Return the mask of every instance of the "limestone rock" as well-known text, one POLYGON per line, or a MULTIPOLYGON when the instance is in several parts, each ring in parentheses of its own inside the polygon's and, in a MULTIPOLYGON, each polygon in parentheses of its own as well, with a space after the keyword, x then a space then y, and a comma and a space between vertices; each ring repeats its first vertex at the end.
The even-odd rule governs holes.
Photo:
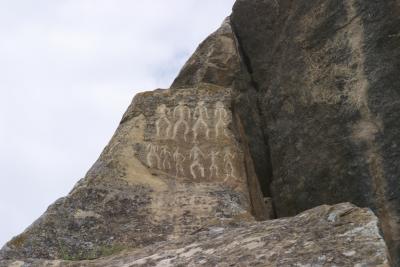
POLYGON ((378 221, 374 214, 368 209, 361 209, 347 203, 333 206, 321 206, 300 214, 295 217, 259 222, 241 223, 237 225, 227 225, 220 227, 212 227, 204 228, 199 232, 177 240, 160 243, 137 250, 123 252, 117 255, 92 261, 73 262, 33 260, 3 262, 9 266, 25 266, 29 267, 42 266, 135 266, 294 266, 382 266, 389 266, 387 249, 384 240, 379 234, 378 221))

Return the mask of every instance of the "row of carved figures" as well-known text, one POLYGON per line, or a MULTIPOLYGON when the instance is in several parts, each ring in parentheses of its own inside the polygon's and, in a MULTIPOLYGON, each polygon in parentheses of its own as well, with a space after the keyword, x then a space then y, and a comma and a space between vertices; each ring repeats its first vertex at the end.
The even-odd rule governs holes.
MULTIPOLYGON (((204 101, 199 101, 193 112, 183 101, 180 101, 176 107, 172 111, 163 104, 157 107, 156 134, 158 138, 171 139, 177 139, 178 132, 182 127, 183 133, 183 137, 186 143, 188 135, 191 129, 193 133, 193 141, 195 142, 202 131, 208 140, 210 137, 210 130, 208 122, 210 121, 210 115, 204 101), (193 121, 192 126, 188 125, 193 121), (175 124, 172 123, 171 116, 175 124)), ((215 133, 215 138, 224 135, 228 138, 227 129, 227 125, 229 121, 228 114, 222 102, 216 102, 213 117, 215 133)))
POLYGON ((201 178, 205 178, 205 169, 204 162, 208 157, 210 161, 210 165, 208 166, 209 174, 208 179, 220 177, 221 165, 222 165, 222 170, 225 175, 225 180, 232 178, 237 179, 236 172, 233 161, 235 159, 236 155, 229 150, 223 152, 219 152, 214 150, 207 154, 203 153, 196 143, 189 152, 189 156, 184 156, 180 151, 178 146, 173 153, 165 145, 160 147, 153 144, 147 144, 147 151, 146 160, 149 167, 166 170, 173 170, 174 166, 176 176, 185 177, 185 170, 184 165, 189 167, 190 173, 193 179, 197 179, 198 177, 196 173, 200 174, 201 178), (219 164, 218 163, 218 154, 223 155, 223 164, 219 164), (190 164, 186 165, 185 162, 190 162, 190 164))

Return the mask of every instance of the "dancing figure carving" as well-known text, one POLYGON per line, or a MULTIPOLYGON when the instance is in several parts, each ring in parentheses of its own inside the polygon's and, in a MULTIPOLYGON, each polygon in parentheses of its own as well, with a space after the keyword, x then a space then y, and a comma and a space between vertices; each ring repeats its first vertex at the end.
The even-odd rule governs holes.
POLYGON ((213 150, 209 153, 209 154, 211 162, 210 169, 209 167, 210 173, 209 178, 211 179, 213 176, 217 178, 218 178, 219 174, 218 173, 219 170, 216 161, 217 161, 217 157, 219 153, 213 150))
POLYGON ((177 134, 180 127, 183 126, 184 128, 184 137, 185 143, 187 140, 187 136, 189 132, 189 126, 188 121, 190 121, 191 117, 191 110, 185 105, 184 104, 181 100, 175 108, 174 107, 173 116, 175 120, 177 117, 177 121, 175 123, 173 130, 173 139, 176 139, 177 134))
POLYGON ((225 108, 224 109, 224 105, 222 102, 218 101, 215 106, 214 117, 216 121, 215 128, 215 135, 217 139, 221 131, 223 132, 226 137, 229 137, 227 133, 227 126, 228 114, 225 108))
POLYGON ((193 177, 193 179, 197 179, 196 170, 196 168, 199 169, 201 177, 204 177, 205 175, 205 171, 204 167, 201 163, 201 157, 205 158, 203 153, 200 149, 196 143, 191 150, 190 153, 190 159, 192 159, 193 160, 191 165, 190 166, 190 170, 191 174, 193 177))
POLYGON ((158 154, 158 147, 155 145, 150 143, 150 144, 147 145, 147 151, 148 151, 146 159, 147 161, 148 166, 151 168, 160 168, 160 157, 158 154))
POLYGON ((228 151, 225 152, 224 159, 224 168, 226 177, 224 181, 226 181, 231 177, 235 179, 236 179, 236 177, 234 173, 235 171, 233 163, 233 158, 234 160, 235 156, 232 152, 228 150, 228 151))
POLYGON ((156 133, 157 137, 168 139, 170 134, 171 124, 170 120, 168 119, 167 114, 171 111, 165 106, 167 105, 163 104, 158 107, 157 108, 157 114, 158 118, 156 122, 156 133), (165 125, 165 131, 163 135, 162 133, 162 126, 165 125))
POLYGON ((193 140, 196 141, 199 134, 199 130, 204 129, 206 138, 209 139, 209 128, 207 123, 206 122, 206 118, 208 121, 209 117, 208 112, 206 106, 204 105, 204 101, 200 101, 197 105, 193 114, 196 119, 197 116, 197 119, 192 129, 193 131, 193 140))
POLYGON ((179 148, 176 148, 176 149, 173 155, 173 158, 175 162, 176 176, 178 177, 180 173, 183 177, 185 175, 184 171, 183 162, 185 161, 186 157, 182 154, 179 152, 179 148))
POLYGON ((162 166, 164 170, 168 170, 171 169, 171 161, 172 155, 170 151, 169 151, 167 146, 162 146, 161 149, 160 155, 162 159, 162 166))

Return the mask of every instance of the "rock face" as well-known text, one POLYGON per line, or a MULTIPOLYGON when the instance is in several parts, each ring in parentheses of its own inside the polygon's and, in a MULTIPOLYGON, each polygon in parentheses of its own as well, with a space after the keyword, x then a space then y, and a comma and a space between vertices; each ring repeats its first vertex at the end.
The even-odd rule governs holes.
POLYGON ((331 207, 322 206, 291 218, 260 222, 255 221, 291 216, 320 205, 347 202, 372 209, 379 218, 379 225, 390 251, 392 266, 400 266, 400 168, 400 74, 400 1, 322 0, 313 1, 269 0, 237 0, 232 14, 219 29, 204 41, 185 65, 169 89, 138 94, 124 115, 114 136, 98 160, 68 196, 57 201, 27 230, 7 243, 0 252, 0 265, 65 266, 160 266, 236 265, 252 266, 389 266, 389 258, 377 226, 377 220, 370 211, 346 204, 331 207), (116 253, 122 250, 127 252, 95 261, 84 261, 116 253), (74 263, 64 260, 81 260, 74 263))
POLYGON ((200 83, 208 83, 226 87, 232 87, 237 75, 240 75, 241 67, 240 68, 241 62, 237 48, 236 39, 231 27, 229 17, 222 24, 220 28, 201 43, 193 55, 189 59, 183 67, 178 76, 174 81, 170 88, 184 88, 190 86, 194 86, 200 83))
POLYGON ((201 266, 352 266, 389 266, 388 257, 385 243, 379 233, 378 221, 374 214, 368 209, 361 209, 347 203, 334 206, 321 206, 300 214, 295 217, 254 223, 242 223, 235 225, 208 228, 179 240, 159 243, 136 251, 126 251, 114 256, 96 260, 79 262, 32 260, 20 261, 8 261, 9 266, 66 266, 201 266))
POLYGON ((125 115, 115 135, 85 179, 78 184, 69 196, 56 202, 37 222, 21 235, 11 240, 3 251, 4 258, 25 257, 48 258, 52 259, 70 257, 74 259, 90 258, 100 256, 103 252, 121 247, 139 247, 156 242, 189 234, 209 224, 217 225, 238 219, 251 221, 252 203, 249 194, 243 146, 240 141, 230 109, 232 92, 226 88, 204 84, 197 87, 177 91, 161 90, 137 95, 125 115))
POLYGON ((277 216, 288 216, 321 204, 349 201, 360 206, 372 207, 381 220, 382 230, 399 267, 400 237, 400 152, 399 148, 400 138, 400 2, 393 0, 384 1, 342 0, 297 1, 283 0, 238 0, 233 8, 232 23, 257 92, 264 133, 268 138, 273 176, 270 188, 273 198, 277 216))
MULTIPOLYGON (((67 197, 59 200, 49 208, 45 214, 23 233, 10 241, 1 251, 1 257, 8 259, 20 258, 71 259, 77 260, 94 258, 126 248, 137 248, 158 242, 181 237, 194 232, 208 225, 222 225, 236 221, 272 218, 273 212, 264 201, 242 132, 240 118, 233 113, 234 93, 232 88, 209 83, 208 76, 202 74, 213 72, 204 66, 205 62, 216 62, 227 57, 219 54, 220 49, 228 48, 230 59, 219 64, 217 68, 225 69, 225 63, 231 74, 233 61, 239 72, 239 59, 232 30, 227 22, 200 47, 199 64, 195 59, 193 64, 203 67, 191 82, 178 77, 176 83, 189 85, 178 89, 160 90, 138 94, 125 114, 114 136, 95 164, 67 197), (210 60, 202 60, 202 53, 211 56, 210 60)), ((214 79, 226 79, 226 74, 220 77, 214 79)), ((228 79, 220 84, 229 85, 228 79)), ((190 60, 186 66, 191 66, 190 60)))

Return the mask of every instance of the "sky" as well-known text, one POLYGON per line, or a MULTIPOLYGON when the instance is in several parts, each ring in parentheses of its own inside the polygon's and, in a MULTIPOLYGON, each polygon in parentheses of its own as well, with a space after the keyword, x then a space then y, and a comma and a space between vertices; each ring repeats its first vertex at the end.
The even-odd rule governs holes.
POLYGON ((113 134, 124 112, 136 93, 161 88, 168 88, 184 63, 202 40, 215 30, 230 13, 234 0, 149 0, 145 1, 131 0, 0 0, 0 218, 0 247, 11 238, 20 233, 42 214, 51 203, 68 193, 76 182, 85 175, 113 134))

